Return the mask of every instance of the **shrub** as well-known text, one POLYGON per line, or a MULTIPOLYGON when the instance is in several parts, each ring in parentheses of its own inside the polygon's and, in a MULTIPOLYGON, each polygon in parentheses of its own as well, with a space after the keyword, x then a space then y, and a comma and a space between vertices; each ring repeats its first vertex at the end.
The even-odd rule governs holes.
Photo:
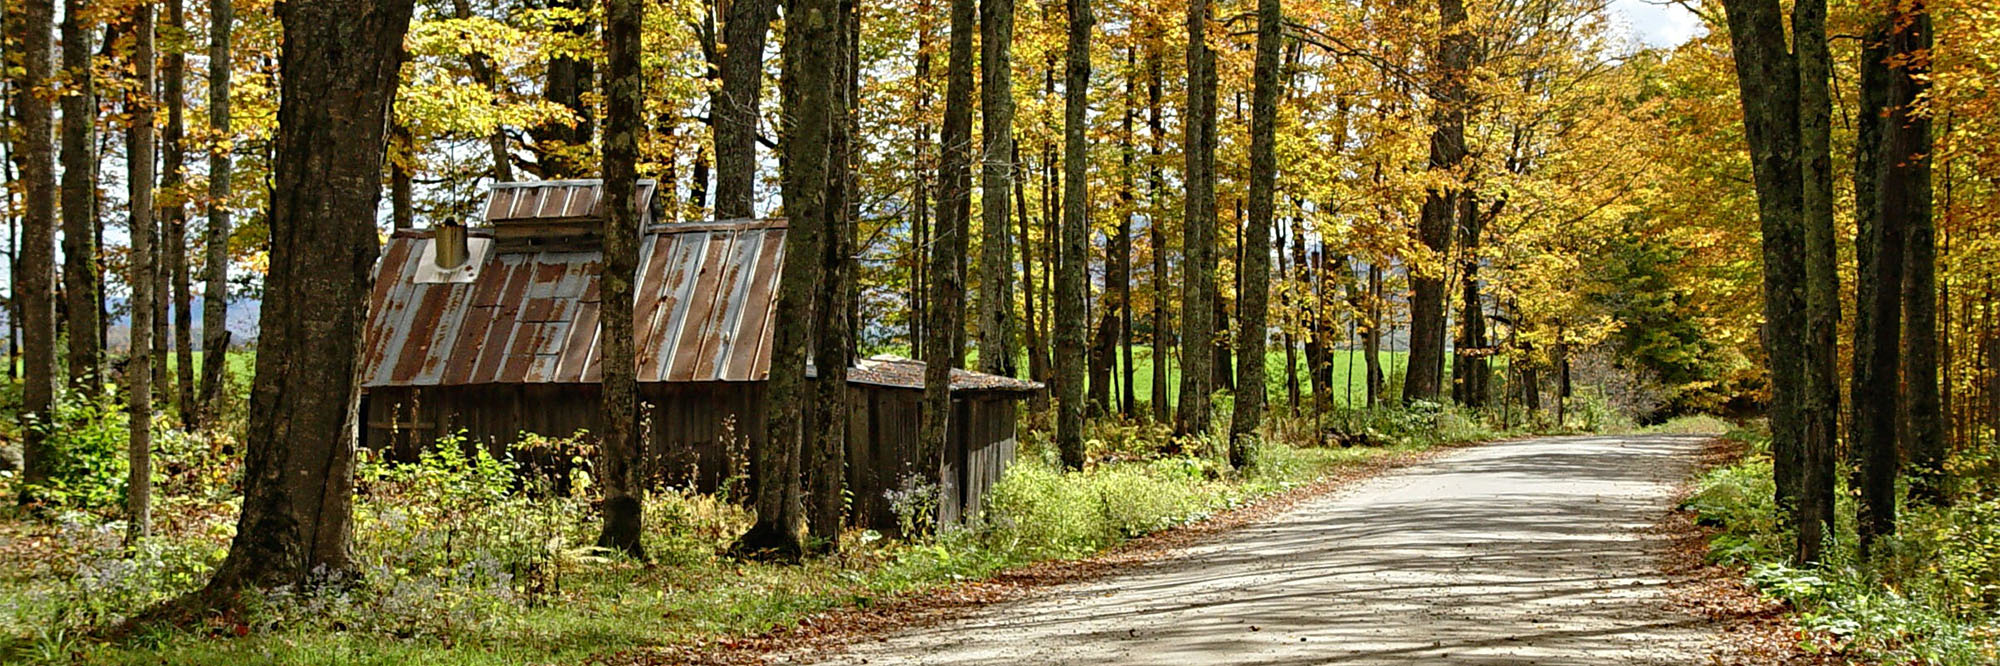
POLYGON ((51 453, 48 484, 28 490, 46 504, 80 509, 100 509, 117 506, 124 500, 128 462, 129 420, 123 409, 109 398, 92 399, 81 394, 65 391, 57 398, 49 422, 30 424, 47 439, 47 450, 51 453))

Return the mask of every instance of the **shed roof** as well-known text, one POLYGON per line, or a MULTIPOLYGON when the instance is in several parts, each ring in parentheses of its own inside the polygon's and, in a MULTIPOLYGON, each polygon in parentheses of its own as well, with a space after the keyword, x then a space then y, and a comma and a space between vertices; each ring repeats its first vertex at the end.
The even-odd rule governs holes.
MULTIPOLYGON (((425 278, 421 268, 429 261, 432 232, 405 230, 393 234, 377 269, 364 345, 363 387, 391 387, 537 383, 594 383, 600 380, 597 274, 602 254, 596 250, 499 253, 477 242, 470 260, 480 267, 469 279, 442 281, 425 278)), ((785 224, 778 220, 743 220, 727 222, 655 225, 642 235, 634 317, 639 382, 759 381, 768 377, 777 282, 783 259, 785 224)), ((863 362, 851 372, 851 382, 915 388, 922 386, 920 362, 872 360, 863 362)), ((1040 388, 1040 384, 954 369, 953 390, 1025 391, 1040 388)), ((486 232, 472 230, 475 241, 486 232)))

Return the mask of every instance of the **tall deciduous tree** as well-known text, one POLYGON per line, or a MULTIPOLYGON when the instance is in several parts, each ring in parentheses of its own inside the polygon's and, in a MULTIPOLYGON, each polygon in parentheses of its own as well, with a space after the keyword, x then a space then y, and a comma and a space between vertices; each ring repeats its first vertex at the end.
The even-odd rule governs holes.
MULTIPOLYGON (((1856 167, 1857 217, 1857 316, 1853 382, 1855 447, 1859 464, 1858 532, 1864 554, 1878 540, 1896 531, 1896 483, 1901 460, 1897 418, 1904 408, 1915 416, 1916 404, 1907 404, 1898 383, 1919 379, 1897 375, 1906 365, 1903 350, 1917 351, 1902 336, 1906 323, 1911 332, 1909 342, 1916 343, 1917 312, 1903 312, 1905 283, 1916 275, 1906 261, 1924 252, 1909 247, 1915 226, 1930 226, 1929 121, 1917 108, 1925 86, 1930 34, 1926 8, 1922 3, 1877 9, 1862 45, 1862 114, 1856 167)), ((1928 374, 1932 401, 1926 408, 1935 410, 1935 370, 1928 374)), ((1934 355, 1934 335, 1925 336, 1933 346, 1925 352, 1934 355)))
MULTIPOLYGON (((65 90, 62 98, 61 159, 63 169, 61 195, 64 264, 63 273, 66 323, 69 331, 95 332, 99 325, 99 277, 96 241, 97 231, 95 124, 99 113, 91 56, 96 28, 91 23, 93 9, 84 0, 65 0, 61 32, 63 44, 62 62, 65 90)), ((102 351, 99 338, 93 334, 68 336, 69 390, 96 396, 102 389, 102 351)))
POLYGON ((151 3, 139 3, 133 7, 132 31, 134 36, 133 71, 135 89, 127 93, 124 106, 131 122, 127 130, 127 175, 131 253, 128 282, 132 288, 131 349, 127 373, 129 414, 127 514, 128 526, 128 543, 150 534, 151 484, 151 422, 153 413, 154 309, 148 306, 155 297, 154 218, 155 102, 155 12, 151 3))
POLYGON ((231 550, 202 592, 189 599, 201 605, 233 605, 245 587, 309 583, 318 577, 341 574, 349 568, 360 339, 373 267, 379 253, 374 222, 380 195, 387 111, 398 81, 398 57, 413 9, 411 0, 296 0, 276 6, 282 30, 279 101, 270 218, 270 268, 266 280, 243 474, 243 504, 231 550))
POLYGON ((1065 193, 1059 250, 1055 320, 1063 323, 1056 325, 1056 374, 1058 394, 1057 447, 1065 468, 1081 471, 1085 461, 1083 434, 1084 405, 1084 342, 1086 313, 1084 303, 1087 288, 1085 270, 1089 260, 1088 234, 1089 230, 1087 180, 1087 122, 1089 81, 1091 76, 1090 39, 1095 20, 1089 0, 1067 0, 1069 20, 1065 77, 1065 193))
POLYGON ((1830 72, 1817 61, 1824 58, 1824 0, 1807 0, 1794 6, 1794 41, 1801 45, 1798 53, 1788 48, 1782 11, 1777 0, 1728 0, 1724 5, 1732 41, 1762 225, 1766 322, 1764 336, 1772 396, 1771 420, 1778 499, 1799 531, 1795 558, 1802 562, 1817 561, 1821 532, 1831 504, 1830 432, 1817 409, 1825 406, 1831 386, 1811 378, 1815 356, 1808 347, 1831 342, 1830 332, 1810 328, 1832 320, 1826 311, 1808 317, 1809 307, 1826 305, 1825 291, 1815 298, 1812 290, 1831 289, 1831 285, 1807 286, 1816 276, 1825 277, 1821 242, 1830 243, 1830 208, 1813 197, 1825 197, 1822 166, 1811 163, 1825 158, 1825 111, 1804 108, 1827 102, 1816 78, 1830 72))
POLYGON ((813 340, 814 300, 822 277, 827 195, 827 176, 837 29, 836 6, 834 0, 792 0, 787 10, 784 63, 793 93, 786 98, 782 190, 788 225, 784 264, 780 279, 768 388, 767 441, 754 452, 757 478, 756 523, 735 543, 734 551, 783 559, 797 559, 805 551, 805 510, 800 480, 803 424, 800 418, 810 397, 806 390, 806 359, 813 340))
POLYGON ((203 425, 213 426, 217 418, 218 398, 226 373, 226 353, 231 336, 227 326, 229 249, 228 242, 231 232, 230 199, 232 195, 231 84, 232 36, 234 22, 232 0, 209 0, 208 89, 208 114, 211 142, 208 146, 207 226, 204 241, 203 344, 204 358, 198 409, 203 425))
POLYGON ((1013 120, 1014 110, 1011 69, 1011 53, 1014 36, 1014 0, 982 0, 979 5, 982 54, 981 65, 982 161, 981 205, 982 218, 981 281, 979 316, 979 370, 992 374, 1007 376, 1015 375, 1015 355, 1012 280, 1007 276, 1010 271, 1009 197, 1013 178, 1014 162, 1013 120))
POLYGON ((636 360, 634 354, 634 284, 638 271, 641 214, 648 203, 637 198, 639 133, 644 128, 641 65, 642 0, 605 0, 605 37, 608 65, 603 85, 606 104, 606 129, 603 140, 603 183, 608 203, 602 234, 603 258, 600 266, 602 371, 600 461, 599 473, 604 482, 603 525, 596 545, 643 558, 642 530, 643 480, 641 476, 636 360))
MULTIPOLYGON (((589 168, 587 150, 594 133, 592 110, 583 97, 592 87, 592 81, 596 74, 593 60, 562 50, 546 62, 543 100, 568 110, 571 118, 546 122, 531 128, 537 160, 534 168, 542 178, 580 178, 593 171, 589 168)), ((590 0, 552 0, 549 8, 554 10, 551 23, 556 30, 582 40, 594 32, 590 27, 590 0)))
POLYGON ((1265 352, 1270 276, 1270 237, 1275 208, 1275 190, 1277 171, 1275 147, 1280 78, 1279 59, 1284 20, 1281 0, 1259 0, 1252 105, 1248 216, 1240 242, 1244 250, 1240 271, 1244 286, 1239 302, 1238 366, 1236 404, 1232 419, 1229 452, 1231 464, 1240 468, 1250 463, 1250 442, 1261 423, 1265 404, 1265 352))
POLYGON ((852 299, 856 285, 853 257, 854 194, 853 163, 856 158, 856 116, 853 102, 858 92, 859 52, 859 15, 855 0, 836 0, 834 75, 828 97, 830 125, 823 230, 823 271, 814 304, 814 358, 818 373, 814 417, 817 423, 805 433, 811 438, 809 533, 822 551, 836 549, 845 514, 844 482, 849 421, 847 370, 852 363, 853 336, 852 299))
POLYGON ((52 85, 54 9, 52 0, 26 0, 9 6, 8 16, 14 62, 8 67, 16 74, 13 80, 15 136, 10 151, 25 190, 19 251, 12 267, 13 291, 21 321, 23 383, 20 414, 23 437, 23 501, 33 501, 32 488, 49 481, 53 456, 43 429, 29 426, 46 422, 50 415, 55 391, 56 363, 55 278, 56 182, 52 109, 46 93, 52 85))
POLYGON ((926 366, 918 459, 927 467, 940 461, 950 433, 950 371, 962 360, 960 342, 963 338, 964 258, 969 214, 973 67, 974 0, 951 0, 948 72, 935 221, 930 241, 928 278, 930 282, 923 356, 926 366))
POLYGON ((164 262, 163 274, 168 279, 173 339, 170 346, 175 352, 173 392, 175 412, 184 424, 192 419, 194 404, 194 376, 190 279, 186 242, 187 212, 187 193, 185 172, 186 48, 187 39, 184 0, 167 0, 165 32, 168 50, 162 56, 162 99, 167 111, 167 121, 161 135, 163 154, 161 189, 165 191, 161 217, 163 241, 159 247, 156 261, 164 262))
POLYGON ((1206 434, 1210 423, 1210 399, 1214 389, 1213 364, 1214 313, 1216 296, 1215 267, 1215 184, 1214 179, 1216 74, 1214 56, 1206 41, 1210 10, 1210 0, 1190 0, 1187 12, 1187 69, 1189 73, 1184 120, 1184 176, 1182 327, 1180 344, 1183 358, 1175 432, 1184 435, 1206 434))
POLYGON ((1912 112, 1909 106, 1928 97, 1931 86, 1930 65, 1933 37, 1928 2, 1899 4, 1897 52, 1893 57, 1903 65, 1897 91, 1913 101, 1900 114, 1903 124, 1887 157, 1898 160, 1906 171, 1899 176, 1909 206, 1904 226, 1905 255, 1902 294, 1906 336, 1903 359, 1905 446, 1910 467, 1910 495, 1914 501, 1936 504, 1946 500, 1944 409, 1939 380, 1941 356, 1938 329, 1936 225, 1933 220, 1931 114, 1912 112))
POLYGON ((763 60, 767 33, 777 6, 777 0, 736 0, 729 3, 724 25, 721 63, 719 69, 721 84, 716 94, 712 96, 710 112, 713 128, 716 164, 715 216, 720 219, 753 218, 756 165, 757 127, 762 95, 763 60))
POLYGON ((1169 338, 1168 293, 1169 278, 1167 236, 1164 226, 1164 206, 1162 199, 1165 187, 1161 163, 1165 133, 1161 116, 1163 91, 1160 56, 1157 48, 1149 52, 1147 70, 1147 117, 1149 145, 1151 160, 1148 182, 1149 211, 1148 230, 1153 256, 1151 279, 1153 295, 1152 324, 1152 370, 1150 398, 1154 422, 1163 424, 1172 421, 1168 393, 1169 338))
MULTIPOLYGON (((1411 322, 1408 363, 1403 388, 1404 402, 1438 399, 1444 362, 1446 286, 1444 258, 1449 256, 1461 189, 1455 186, 1433 184, 1427 192, 1418 221, 1418 239, 1433 258, 1411 266, 1411 322)), ((1453 178, 1467 156, 1465 137, 1467 82, 1473 55, 1473 34, 1463 27, 1468 18, 1462 0, 1438 0, 1440 42, 1435 61, 1432 119, 1433 128, 1429 144, 1428 170, 1441 178, 1453 178)))

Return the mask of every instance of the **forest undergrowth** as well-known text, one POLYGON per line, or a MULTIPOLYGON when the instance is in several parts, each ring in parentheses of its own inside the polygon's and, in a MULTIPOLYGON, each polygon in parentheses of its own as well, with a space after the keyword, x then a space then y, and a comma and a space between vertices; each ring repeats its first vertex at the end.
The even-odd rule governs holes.
MULTIPOLYGON (((1061 473, 1044 414, 1027 414, 1020 458, 992 493, 987 513, 967 525, 930 526, 922 483, 894 498, 909 537, 858 529, 847 531, 835 553, 794 565, 739 561, 726 555, 727 545, 752 522, 740 481, 706 494, 662 485, 647 493, 644 539, 649 561, 640 562, 589 547, 598 527, 597 495, 583 438, 531 438, 499 455, 448 437, 414 462, 390 462, 364 451, 357 478, 354 576, 315 590, 281 588, 256 598, 241 615, 213 616, 194 626, 148 628, 115 643, 97 638, 96 630, 201 585, 224 556, 234 529, 241 459, 235 438, 157 427, 155 535, 127 546, 119 506, 124 476, 122 411, 104 406, 68 403, 51 433, 73 460, 72 482, 37 507, 0 515, 0 662, 99 663, 499 664, 580 661, 594 656, 761 634, 829 610, 869 606, 1038 562, 1086 557, 1138 536, 1192 523, 1343 470, 1428 448, 1553 429, 1545 418, 1419 402, 1409 407, 1331 411, 1315 419, 1277 410, 1249 470, 1230 469, 1219 436, 1175 439, 1164 426, 1112 417, 1090 421, 1090 467, 1082 474, 1061 473), (519 461, 570 460, 567 473, 550 475, 519 461)), ((1582 407, 1568 429, 1603 426, 1589 416, 1611 411, 1582 407)), ((0 495, 18 491, 12 476, 0 476, 0 495)))
POLYGON ((1853 498, 1843 475, 1837 492, 1836 531, 1821 565, 1798 567, 1790 561, 1791 545, 1775 501, 1768 433, 1756 427, 1735 429, 1725 435, 1744 444, 1749 451, 1740 461, 1706 472, 1683 507, 1695 512, 1700 523, 1719 529, 1708 549, 1712 561, 1740 568, 1749 581, 1763 593, 1791 604, 1803 631, 1800 647, 1809 652, 1834 654, 1872 663, 1972 666, 2000 663, 2000 476, 1992 473, 2000 462, 1967 451, 1949 463, 1960 482, 1949 502, 1935 507, 1906 501, 1898 533, 1865 560, 1856 549, 1853 498))

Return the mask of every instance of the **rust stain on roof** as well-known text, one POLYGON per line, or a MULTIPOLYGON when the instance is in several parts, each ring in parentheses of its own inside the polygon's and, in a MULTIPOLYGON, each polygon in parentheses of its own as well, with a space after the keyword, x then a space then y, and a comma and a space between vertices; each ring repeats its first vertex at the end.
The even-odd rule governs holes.
MULTIPOLYGON (((434 386, 509 383, 591 383, 599 381, 598 284, 601 256, 596 250, 490 253, 472 281, 463 283, 419 283, 415 277, 431 233, 405 230, 393 235, 378 267, 364 342, 364 387, 434 386)), ((761 381, 768 376, 776 291, 784 257, 784 222, 761 220, 653 226, 642 236, 634 320, 639 382, 761 381)), ((910 388, 922 387, 922 363, 878 357, 850 369, 850 382, 910 388)), ((1021 391, 1039 389, 1040 384, 954 369, 953 390, 1021 391)), ((555 194, 509 204, 555 211, 555 194)), ((562 211, 574 210, 577 194, 570 193, 562 211)))

